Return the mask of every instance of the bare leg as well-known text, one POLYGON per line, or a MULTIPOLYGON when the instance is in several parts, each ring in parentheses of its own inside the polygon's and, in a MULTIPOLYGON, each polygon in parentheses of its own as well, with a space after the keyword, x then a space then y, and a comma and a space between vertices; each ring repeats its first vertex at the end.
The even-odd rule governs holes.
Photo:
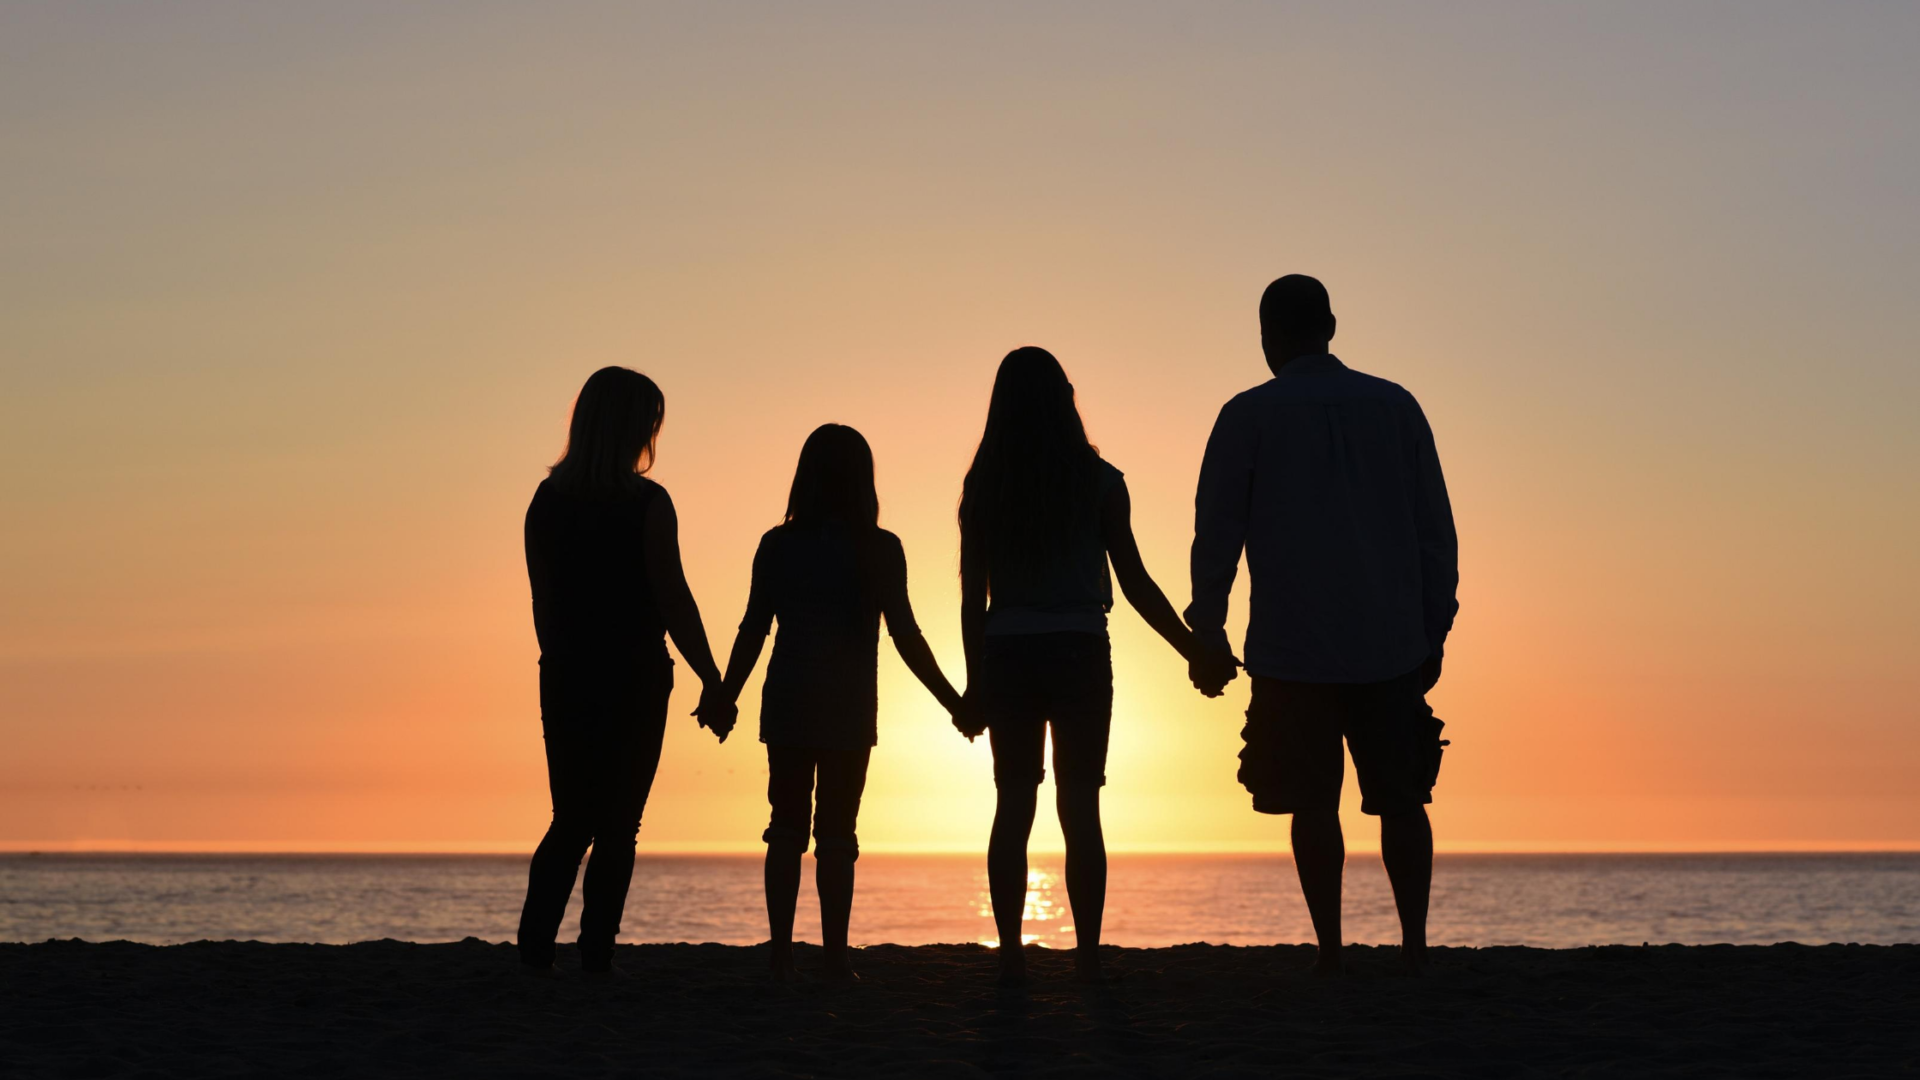
POLYGON ((855 880, 855 862, 841 854, 833 853, 816 858, 816 886, 821 909, 824 971, 831 978, 845 980, 855 978, 850 964, 848 945, 851 906, 855 880))
POLYGON ((1022 926, 1028 882, 1027 847, 1036 810, 1037 784, 1012 786, 1003 783, 999 786, 988 857, 990 895, 1000 942, 1000 984, 1008 986, 1023 985, 1026 979, 1022 926))
POLYGON ((801 852, 788 845, 770 844, 765 858, 764 881, 771 942, 770 972, 777 979, 788 981, 795 977, 792 933, 801 874, 801 852))
POLYGON ((1064 786, 1057 788, 1056 804, 1066 844, 1066 884, 1077 936, 1076 975, 1081 981, 1102 981, 1099 949, 1106 894, 1108 865, 1100 814, 1100 787, 1064 786))
POLYGON ((1335 809, 1295 812, 1291 830, 1293 853, 1300 883, 1318 941, 1319 956, 1314 969, 1316 974, 1333 975, 1339 973, 1341 956, 1341 894, 1345 848, 1338 814, 1335 809))
POLYGON ((1410 974, 1424 972, 1427 958, 1426 926, 1433 862, 1433 838, 1430 820, 1423 806, 1409 812, 1381 816, 1382 859, 1392 887, 1403 934, 1402 962, 1410 974))

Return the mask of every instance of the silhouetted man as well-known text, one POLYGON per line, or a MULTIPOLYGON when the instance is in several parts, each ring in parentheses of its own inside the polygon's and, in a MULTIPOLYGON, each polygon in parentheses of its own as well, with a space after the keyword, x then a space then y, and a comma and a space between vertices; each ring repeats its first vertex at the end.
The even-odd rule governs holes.
POLYGON ((1317 972, 1338 973, 1341 947, 1340 898, 1345 845, 1337 812, 1344 772, 1343 737, 1354 761, 1365 813, 1381 817, 1382 853, 1403 928, 1403 962, 1416 974, 1426 963, 1425 925, 1432 866, 1432 831, 1425 809, 1438 768, 1440 734, 1423 696, 1440 678, 1443 646, 1456 612, 1457 542, 1448 498, 1430 427, 1415 399, 1399 385, 1349 369, 1327 351, 1336 326, 1326 289, 1312 277, 1291 274, 1270 284, 1260 302, 1261 344, 1274 378, 1233 398, 1222 410, 1208 444, 1198 487, 1195 538, 1191 555, 1193 600, 1185 619, 1211 652, 1191 665, 1190 675, 1203 692, 1216 693, 1235 673, 1224 628, 1230 591, 1244 549, 1251 579, 1250 620, 1243 657, 1253 685, 1239 773, 1257 812, 1293 815, 1292 842, 1297 871, 1320 946, 1317 972))

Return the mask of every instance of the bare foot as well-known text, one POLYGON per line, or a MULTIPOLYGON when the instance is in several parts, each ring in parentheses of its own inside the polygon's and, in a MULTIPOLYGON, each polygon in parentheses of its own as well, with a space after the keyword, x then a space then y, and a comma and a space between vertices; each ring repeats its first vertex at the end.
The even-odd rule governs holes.
POLYGON ((1400 970, 1403 975, 1414 978, 1421 978, 1426 974, 1428 963, 1427 951, 1425 946, 1408 947, 1403 945, 1400 956, 1400 970))
POLYGON ((850 961, 850 949, 844 944, 824 947, 818 977, 822 982, 842 985, 859 982, 861 977, 853 970, 850 961))
POLYGON ((524 976, 542 979, 553 979, 558 975, 553 963, 549 962, 543 965, 522 963, 519 968, 524 976))
POLYGON ((624 979, 626 975, 623 969, 616 965, 609 964, 606 968, 595 967, 582 969, 581 974, 583 978, 594 981, 611 981, 624 979))
POLYGON ((784 946, 777 944, 773 945, 769 957, 769 976, 772 981, 780 983, 794 983, 802 980, 794 961, 791 943, 784 946))
POLYGON ((1341 955, 1338 951, 1330 952, 1323 950, 1310 970, 1311 974, 1316 978, 1331 979, 1340 977, 1344 972, 1341 955))
POLYGON ((1076 952, 1074 981, 1083 984, 1105 984, 1108 980, 1099 957, 1097 953, 1080 953, 1076 952))
POLYGON ((1029 983, 1023 947, 1016 946, 1011 949, 1003 947, 1000 951, 998 976, 996 980, 997 985, 1004 988, 1025 987, 1029 983))

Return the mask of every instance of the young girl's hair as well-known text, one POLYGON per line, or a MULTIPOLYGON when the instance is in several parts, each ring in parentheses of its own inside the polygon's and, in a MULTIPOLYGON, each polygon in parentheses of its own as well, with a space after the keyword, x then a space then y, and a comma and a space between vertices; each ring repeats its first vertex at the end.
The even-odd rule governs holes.
POLYGON ((570 488, 609 491, 627 490, 654 464, 656 441, 664 420, 664 396, 656 384, 645 375, 624 367, 608 366, 591 374, 577 397, 571 417, 568 442, 562 457, 550 469, 551 479, 570 488))
POLYGON ((808 528, 834 524, 846 529, 853 544, 860 594, 857 609, 863 619, 879 608, 879 585, 878 504, 873 453, 867 441, 855 428, 830 422, 815 429, 802 446, 781 528, 808 528))
POLYGON ((873 456, 869 444, 855 428, 831 422, 814 429, 802 447, 783 522, 789 524, 834 520, 857 530, 876 529, 879 512, 873 456))
POLYGON ((964 483, 958 517, 964 546, 978 553, 990 584, 997 575, 1040 573, 1063 555, 1076 525, 1095 510, 1097 450, 1089 441, 1075 403, 1073 388, 1057 359, 1045 349, 1031 346, 1015 349, 1002 360, 994 383, 983 435, 964 483))

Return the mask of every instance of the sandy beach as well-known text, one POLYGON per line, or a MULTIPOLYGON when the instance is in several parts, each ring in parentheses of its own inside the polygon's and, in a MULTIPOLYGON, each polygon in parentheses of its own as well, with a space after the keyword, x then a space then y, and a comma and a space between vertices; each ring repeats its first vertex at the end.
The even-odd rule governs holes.
POLYGON ((1111 986, 1088 988, 1067 981, 1066 955, 1040 952, 1029 991, 1003 992, 991 986, 992 953, 980 946, 871 947, 859 953, 860 985, 782 987, 762 979, 763 950, 713 945, 621 946, 622 980, 584 981, 563 953, 561 977, 543 981, 520 975, 510 946, 472 940, 428 945, 385 941, 343 946, 202 943, 167 947, 75 941, 0 945, 0 1071, 11 1077, 326 1075, 970 1076, 983 1074, 1192 1076, 1913 1075, 1920 1065, 1920 946, 1614 947, 1572 950, 1440 949, 1431 978, 1415 981, 1393 976, 1390 949, 1357 949, 1350 977, 1323 983, 1301 973, 1312 952, 1303 946, 1110 949, 1111 986))

